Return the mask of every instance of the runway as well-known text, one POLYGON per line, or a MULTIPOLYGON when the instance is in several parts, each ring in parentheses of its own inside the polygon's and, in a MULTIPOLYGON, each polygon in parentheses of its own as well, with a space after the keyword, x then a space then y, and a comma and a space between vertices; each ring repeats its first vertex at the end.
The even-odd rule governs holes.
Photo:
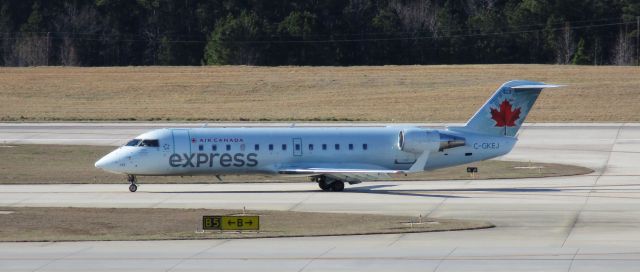
MULTIPOLYGON (((235 208, 368 213, 429 216, 433 217, 488 220, 497 225, 496 229, 414 234, 231 240, 33 243, 0 243, 0 271, 83 271, 88 270, 169 271, 224 270, 239 271, 324 271, 328 270, 363 271, 636 271, 640 264, 640 160, 640 124, 529 124, 522 129, 516 149, 503 159, 575 164, 596 170, 591 175, 540 179, 415 182, 367 182, 349 187, 342 193, 319 192, 315 184, 217 184, 141 185, 137 193, 128 193, 126 185, 0 185, 0 206, 154 207, 203 208, 235 208)), ((7 145, 25 143, 58 143, 116 145, 146 130, 163 124, 0 124, 0 143, 7 145)))

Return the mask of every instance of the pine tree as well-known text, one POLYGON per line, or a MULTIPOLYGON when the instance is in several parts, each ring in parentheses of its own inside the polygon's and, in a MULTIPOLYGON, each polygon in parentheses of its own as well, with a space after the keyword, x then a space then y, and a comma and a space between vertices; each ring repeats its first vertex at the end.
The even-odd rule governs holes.
POLYGON ((583 65, 590 64, 591 61, 585 52, 585 42, 583 38, 581 38, 578 44, 578 48, 572 59, 572 64, 577 65, 583 65))

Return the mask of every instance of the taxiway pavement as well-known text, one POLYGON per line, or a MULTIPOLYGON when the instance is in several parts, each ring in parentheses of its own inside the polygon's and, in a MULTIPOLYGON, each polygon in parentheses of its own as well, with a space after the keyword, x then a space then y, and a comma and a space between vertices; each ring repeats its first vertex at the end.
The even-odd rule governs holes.
MULTIPOLYGON (((319 192, 315 184, 194 184, 141 185, 137 193, 129 193, 126 185, 0 185, 0 206, 18 207, 27 206, 228 208, 268 209, 306 211, 375 213, 487 220, 497 224, 496 229, 414 234, 231 240, 34 243, 0 243, 0 271, 72 271, 76 270, 179 271, 209 270, 282 271, 324 271, 328 270, 361 271, 637 271, 640 266, 640 168, 640 124, 532 124, 524 127, 515 150, 503 159, 576 164, 596 170, 590 175, 539 179, 408 182, 370 182, 348 187, 344 193, 319 192)), ((0 124, 0 143, 7 145, 23 143, 77 143, 86 138, 93 144, 116 145, 157 125, 153 124, 0 124)))

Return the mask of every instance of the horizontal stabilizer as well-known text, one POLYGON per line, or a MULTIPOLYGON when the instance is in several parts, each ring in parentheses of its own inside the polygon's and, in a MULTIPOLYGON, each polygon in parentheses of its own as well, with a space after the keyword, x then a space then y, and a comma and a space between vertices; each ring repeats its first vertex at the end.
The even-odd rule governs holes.
POLYGON ((514 86, 510 88, 515 90, 522 89, 538 89, 551 88, 555 88, 564 87, 564 85, 556 85, 546 84, 543 84, 539 85, 524 85, 514 86))

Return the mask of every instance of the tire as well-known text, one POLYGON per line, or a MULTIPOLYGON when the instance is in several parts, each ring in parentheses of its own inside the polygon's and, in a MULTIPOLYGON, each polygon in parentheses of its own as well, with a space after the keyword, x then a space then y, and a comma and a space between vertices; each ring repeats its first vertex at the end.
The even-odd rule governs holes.
POLYGON ((344 190, 344 182, 340 181, 336 181, 331 184, 331 190, 335 192, 339 192, 344 190))
POLYGON ((137 190, 137 185, 133 184, 132 183, 129 187, 129 191, 132 192, 136 192, 137 190))
POLYGON ((330 191, 332 188, 332 184, 328 184, 325 180, 320 180, 318 183, 319 187, 324 191, 330 191))

